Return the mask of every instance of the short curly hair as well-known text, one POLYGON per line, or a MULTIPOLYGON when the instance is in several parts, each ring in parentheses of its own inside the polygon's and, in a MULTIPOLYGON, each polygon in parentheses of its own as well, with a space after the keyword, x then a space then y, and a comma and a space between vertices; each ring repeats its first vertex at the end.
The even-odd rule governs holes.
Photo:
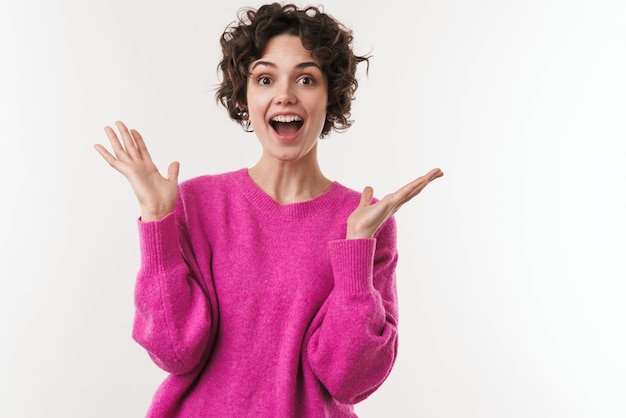
POLYGON ((226 28, 220 39, 223 56, 218 66, 221 76, 221 81, 216 93, 216 100, 226 108, 231 119, 245 126, 238 103, 247 103, 247 86, 250 64, 262 56, 269 41, 275 36, 286 34, 298 36, 307 50, 320 62, 328 83, 328 97, 327 116, 320 137, 325 137, 332 129, 343 131, 351 126, 351 103, 358 85, 356 74, 357 64, 364 61, 369 65, 369 56, 354 55, 352 31, 317 7, 310 6, 302 9, 293 4, 272 3, 264 5, 257 9, 242 9, 238 15, 238 19, 226 28))

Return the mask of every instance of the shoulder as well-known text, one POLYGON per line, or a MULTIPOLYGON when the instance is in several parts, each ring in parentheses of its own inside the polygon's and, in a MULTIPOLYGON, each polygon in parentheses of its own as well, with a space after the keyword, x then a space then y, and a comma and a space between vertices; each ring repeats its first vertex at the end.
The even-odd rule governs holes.
POLYGON ((203 175, 186 180, 182 182, 179 187, 178 202, 177 207, 181 215, 187 218, 192 217, 203 216, 209 213, 218 213, 225 207, 239 199, 241 178, 245 173, 246 168, 224 173, 203 175))
POLYGON ((360 201, 361 193, 355 190, 344 185, 337 181, 334 181, 331 189, 334 199, 339 202, 343 202, 344 205, 353 209, 357 206, 360 201))
POLYGON ((239 183, 241 178, 244 174, 246 169, 237 169, 239 170, 216 174, 209 174, 196 177, 186 180, 180 184, 180 191, 183 196, 198 193, 210 193, 213 191, 228 189, 234 187, 239 183))
POLYGON ((191 178, 182 182, 180 185, 181 190, 187 192, 204 188, 208 186, 231 186, 239 181, 238 180, 242 176, 246 169, 244 168, 238 170, 215 174, 207 174, 200 176, 191 178))
MULTIPOLYGON (((346 186, 334 180, 332 190, 336 199, 341 200, 346 203, 347 206, 352 206, 352 210, 359 204, 361 199, 362 191, 358 191, 346 186)), ((380 200, 376 197, 372 198, 372 203, 376 203, 380 200)))

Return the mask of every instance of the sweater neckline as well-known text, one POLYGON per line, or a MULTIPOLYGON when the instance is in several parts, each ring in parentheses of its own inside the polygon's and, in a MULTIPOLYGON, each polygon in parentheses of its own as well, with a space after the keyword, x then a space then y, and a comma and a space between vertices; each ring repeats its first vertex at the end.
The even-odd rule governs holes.
POLYGON ((243 193, 246 197, 257 209, 267 213, 269 215, 278 216, 285 219, 300 219, 327 207, 331 206, 338 189, 341 187, 337 181, 331 181, 330 187, 323 193, 309 200, 294 203, 282 204, 276 201, 254 182, 250 176, 247 168, 243 168, 236 172, 237 179, 243 193))

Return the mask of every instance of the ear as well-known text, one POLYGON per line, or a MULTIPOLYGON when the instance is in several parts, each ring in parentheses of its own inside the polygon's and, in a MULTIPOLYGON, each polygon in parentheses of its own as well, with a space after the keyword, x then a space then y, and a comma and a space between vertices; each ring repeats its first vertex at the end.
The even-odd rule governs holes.
POLYGON ((246 104, 241 101, 237 101, 237 107, 240 111, 241 110, 247 109, 247 104, 246 104))

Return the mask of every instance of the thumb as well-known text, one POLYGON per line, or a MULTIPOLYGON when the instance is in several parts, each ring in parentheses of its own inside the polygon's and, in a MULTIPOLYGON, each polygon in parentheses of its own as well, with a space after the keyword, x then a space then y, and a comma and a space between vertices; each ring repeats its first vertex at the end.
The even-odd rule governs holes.
POLYGON ((178 182, 178 178, 180 166, 180 162, 172 162, 168 167, 168 180, 178 182))
POLYGON ((370 205, 373 197, 373 188, 369 186, 366 186, 363 190, 360 201, 359 206, 360 207, 365 207, 370 205))

